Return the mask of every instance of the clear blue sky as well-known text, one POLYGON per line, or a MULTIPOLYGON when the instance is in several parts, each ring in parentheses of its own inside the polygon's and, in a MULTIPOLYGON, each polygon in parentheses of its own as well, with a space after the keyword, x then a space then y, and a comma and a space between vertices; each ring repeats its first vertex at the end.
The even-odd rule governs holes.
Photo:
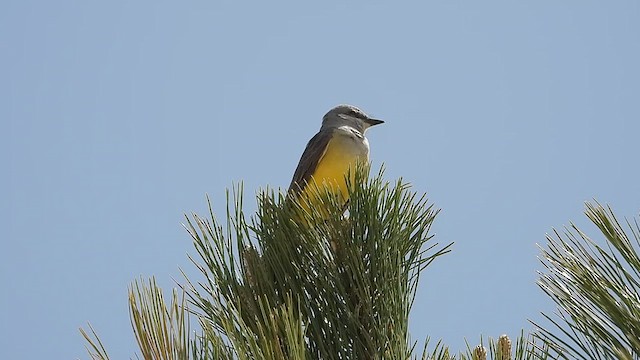
POLYGON ((205 212, 205 193, 212 195, 217 212, 224 208, 224 189, 243 179, 248 200, 262 187, 286 187, 307 140, 319 129, 321 115, 338 103, 351 103, 388 122, 369 131, 374 167, 386 163, 388 180, 404 177, 442 209, 434 228, 439 243, 456 242, 452 252, 425 270, 410 325, 414 339, 442 339, 456 350, 463 350, 465 337, 474 345, 483 336, 515 335, 553 305, 535 285, 539 243, 545 243, 545 233, 572 220, 594 233, 582 214, 584 201, 594 198, 612 205, 620 216, 636 216, 640 207, 640 65, 640 1, 515 1, 325 2, 314 4, 269 2, 250 4, 233 1, 4 1, 0 7, 0 160, 3 174, 0 178, 0 359, 87 358, 78 328, 91 321, 115 359, 132 357, 135 347, 127 311, 127 286, 135 277, 154 275, 167 289, 179 275, 178 266, 195 275, 185 254, 194 253, 188 236, 181 226, 183 212, 205 212))

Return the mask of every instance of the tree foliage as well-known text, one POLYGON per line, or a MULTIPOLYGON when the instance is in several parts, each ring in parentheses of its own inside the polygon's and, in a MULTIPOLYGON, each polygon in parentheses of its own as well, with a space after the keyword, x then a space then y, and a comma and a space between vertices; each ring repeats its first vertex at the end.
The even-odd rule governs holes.
MULTIPOLYGON (((197 255, 191 258, 201 274, 186 277, 181 292, 174 290, 168 304, 154 279, 135 281, 129 289, 130 319, 143 359, 424 359, 499 360, 524 359, 640 359, 640 315, 640 259, 638 252, 640 229, 637 222, 627 222, 628 232, 624 231, 609 208, 588 204, 586 213, 604 236, 606 246, 600 245, 573 225, 562 234, 556 231, 543 251, 541 259, 546 269, 540 276, 539 285, 559 306, 558 317, 544 315, 553 327, 541 327, 535 336, 520 334, 513 347, 510 337, 488 338, 488 349, 482 344, 455 355, 440 341, 432 349, 427 338, 420 351, 408 331, 409 318, 421 272, 438 257, 450 251, 451 244, 441 246, 434 242, 429 230, 439 211, 423 196, 419 196, 400 180, 392 184, 384 181, 382 171, 371 180, 364 168, 357 170, 354 183, 349 183, 350 200, 346 205, 326 187, 314 187, 313 202, 266 190, 259 194, 256 214, 248 217, 243 209, 243 190, 240 185, 227 194, 227 211, 222 222, 215 216, 210 202, 207 216, 192 214, 186 217, 185 227, 193 240, 197 255), (191 331, 190 320, 197 320, 196 330, 191 331)), ((81 329, 92 359, 109 359, 108 353, 92 327, 89 333, 81 329)))
POLYGON ((228 209, 226 231, 211 213, 208 220, 194 214, 188 220, 187 227, 202 261, 197 265, 207 281, 191 284, 189 294, 203 326, 212 335, 224 340, 233 357, 271 359, 402 359, 411 357, 415 345, 408 335, 408 319, 421 270, 448 250, 449 246, 437 248, 428 232, 437 212, 424 196, 419 198, 401 180, 394 185, 382 181, 382 174, 369 182, 362 171, 350 186, 350 200, 346 207, 328 188, 315 188, 314 204, 309 204, 268 191, 260 193, 257 216, 247 221, 242 210, 242 192, 239 188, 233 195, 233 207, 228 209))
POLYGON ((573 224, 562 233, 556 231, 547 237, 549 246, 542 250, 542 261, 546 269, 540 276, 539 285, 559 307, 556 316, 544 315, 552 326, 547 328, 542 327, 538 335, 563 358, 596 359, 640 359, 640 227, 637 220, 626 222, 627 231, 618 221, 612 210, 596 203, 587 203, 586 215, 597 227, 603 237, 601 241, 595 241, 573 224))

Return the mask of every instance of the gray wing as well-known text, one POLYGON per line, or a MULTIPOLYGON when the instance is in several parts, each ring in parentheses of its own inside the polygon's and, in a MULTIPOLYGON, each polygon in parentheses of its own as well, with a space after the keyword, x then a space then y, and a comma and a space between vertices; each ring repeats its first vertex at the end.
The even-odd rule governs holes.
POLYGON ((309 141, 304 151, 296 169, 293 178, 289 187, 289 194, 293 194, 297 195, 302 191, 314 172, 319 162, 324 155, 328 144, 333 135, 333 129, 327 129, 319 132, 309 141))

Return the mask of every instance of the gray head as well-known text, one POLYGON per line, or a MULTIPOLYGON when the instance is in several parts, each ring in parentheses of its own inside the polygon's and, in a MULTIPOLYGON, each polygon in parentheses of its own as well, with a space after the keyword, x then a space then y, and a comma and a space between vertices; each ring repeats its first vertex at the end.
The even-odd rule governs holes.
POLYGON ((363 133, 370 127, 376 125, 384 123, 384 121, 372 118, 356 107, 351 105, 338 105, 324 115, 321 129, 343 126, 350 126, 363 133))

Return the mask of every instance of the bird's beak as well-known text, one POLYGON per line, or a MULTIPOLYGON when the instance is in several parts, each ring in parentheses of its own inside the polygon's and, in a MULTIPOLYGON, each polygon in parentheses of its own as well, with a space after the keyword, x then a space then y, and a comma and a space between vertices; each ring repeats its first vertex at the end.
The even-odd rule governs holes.
POLYGON ((384 121, 378 119, 374 119, 368 118, 370 119, 366 119, 365 122, 368 126, 373 126, 378 125, 384 123, 384 121))

